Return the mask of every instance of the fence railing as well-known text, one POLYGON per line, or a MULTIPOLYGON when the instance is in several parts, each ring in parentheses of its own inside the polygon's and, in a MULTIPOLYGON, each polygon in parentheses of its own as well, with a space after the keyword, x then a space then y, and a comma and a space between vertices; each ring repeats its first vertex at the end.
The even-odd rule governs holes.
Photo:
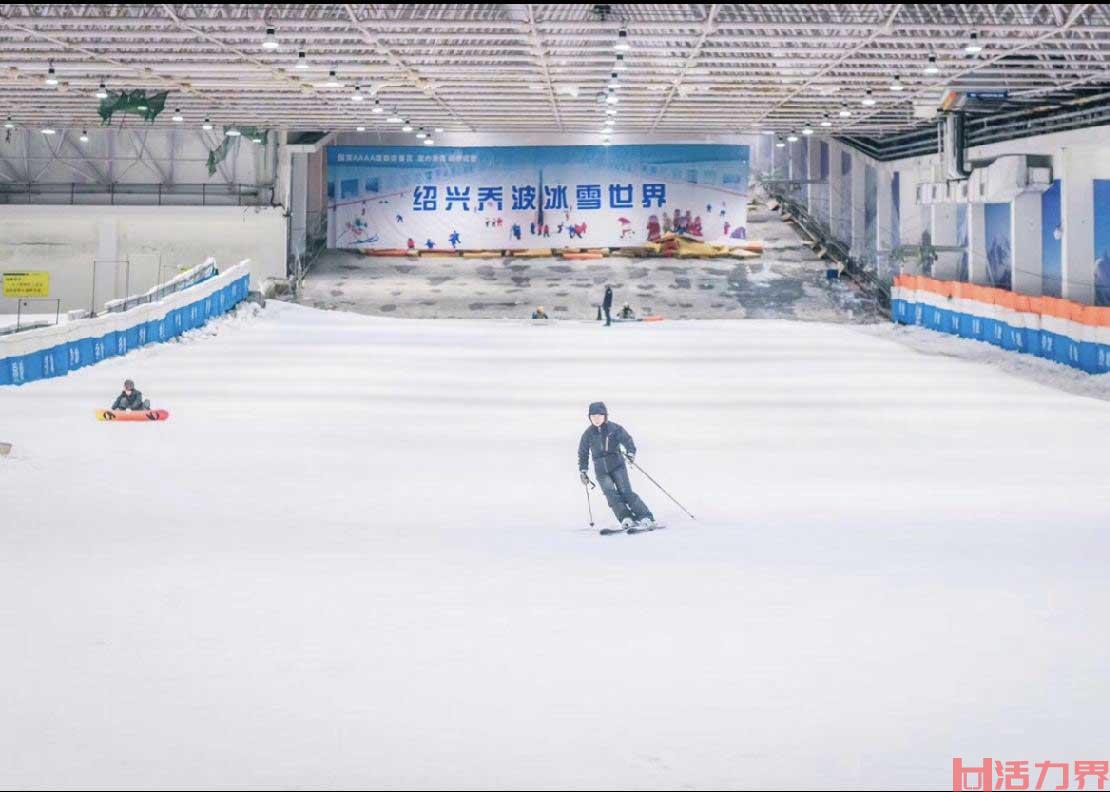
POLYGON ((97 205, 201 205, 225 206, 230 205, 251 206, 270 205, 274 189, 269 185, 223 184, 116 184, 60 183, 0 183, 0 203, 12 204, 97 205))

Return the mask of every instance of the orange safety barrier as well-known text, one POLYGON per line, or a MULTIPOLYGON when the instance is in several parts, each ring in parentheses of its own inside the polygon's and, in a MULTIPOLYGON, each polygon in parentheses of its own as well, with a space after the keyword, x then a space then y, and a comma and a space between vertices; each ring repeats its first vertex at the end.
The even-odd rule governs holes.
POLYGON ((909 290, 927 292, 947 297, 955 297, 979 302, 988 305, 994 305, 1016 311, 1054 317, 1089 326, 1110 327, 1110 307, 1090 306, 1059 298, 1044 296, 1040 297, 1018 294, 1004 289, 963 282, 938 280, 918 275, 898 275, 893 280, 894 285, 909 290))

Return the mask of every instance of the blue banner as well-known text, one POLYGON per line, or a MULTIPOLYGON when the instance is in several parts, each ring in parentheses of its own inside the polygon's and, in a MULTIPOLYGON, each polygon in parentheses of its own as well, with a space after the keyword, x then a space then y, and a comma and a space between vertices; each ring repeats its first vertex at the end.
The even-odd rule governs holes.
POLYGON ((668 145, 487 147, 446 148, 329 146, 328 152, 329 247, 342 248, 445 250, 474 250, 541 247, 615 247, 645 244, 671 231, 719 244, 746 239, 746 211, 750 154, 747 145, 668 145))

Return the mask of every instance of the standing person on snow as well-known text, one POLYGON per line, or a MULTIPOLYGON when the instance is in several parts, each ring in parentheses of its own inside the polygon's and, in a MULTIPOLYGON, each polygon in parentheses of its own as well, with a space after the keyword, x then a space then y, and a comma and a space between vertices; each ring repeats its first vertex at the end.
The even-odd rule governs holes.
POLYGON ((602 305, 606 319, 606 326, 611 326, 611 321, 610 310, 611 310, 613 299, 613 294, 611 286, 607 285, 605 291, 604 297, 602 305))
POLYGON ((582 435, 578 450, 578 463, 581 481, 585 484, 589 483, 588 460, 592 456, 596 476, 609 505, 624 529, 649 529, 655 525, 652 513, 631 487, 624 455, 633 460, 637 450, 631 437, 623 427, 608 420, 607 409, 603 401, 590 404, 588 412, 591 425, 582 435))
POLYGON ((111 411, 125 411, 129 410, 133 411, 146 410, 150 409, 149 401, 144 400, 141 392, 135 389, 134 383, 131 379, 127 379, 124 384, 124 388, 111 407, 111 411))

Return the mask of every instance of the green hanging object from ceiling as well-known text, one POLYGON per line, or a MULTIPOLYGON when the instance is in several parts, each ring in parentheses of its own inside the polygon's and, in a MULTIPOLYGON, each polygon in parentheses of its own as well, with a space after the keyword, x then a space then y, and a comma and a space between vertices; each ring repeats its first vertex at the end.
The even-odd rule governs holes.
POLYGON ((219 164, 227 158, 235 142, 240 139, 246 139, 263 146, 268 142, 268 131, 259 127, 234 125, 224 127, 224 138, 218 147, 209 151, 207 162, 209 176, 215 175, 219 164), (229 130, 236 130, 241 134, 237 136, 227 134, 229 130))
POLYGON ((148 95, 145 91, 137 89, 133 91, 110 92, 108 97, 100 101, 98 112, 105 126, 110 124, 114 115, 118 113, 137 115, 141 116, 145 122, 152 122, 163 112, 168 95, 168 91, 148 95))

